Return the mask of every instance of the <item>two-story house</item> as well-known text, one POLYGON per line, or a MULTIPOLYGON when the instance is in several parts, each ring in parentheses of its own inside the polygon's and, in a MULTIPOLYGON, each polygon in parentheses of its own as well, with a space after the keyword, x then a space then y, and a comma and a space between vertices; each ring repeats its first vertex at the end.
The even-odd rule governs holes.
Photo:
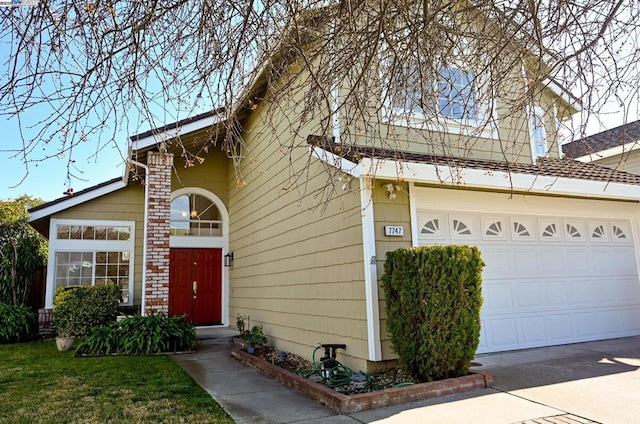
MULTIPOLYGON (((479 245, 485 262, 480 352, 492 352, 640 334, 640 287, 638 276, 640 245, 640 176, 560 158, 556 121, 574 114, 580 103, 550 79, 541 83, 535 103, 503 117, 508 101, 500 96, 479 102, 477 73, 463 61, 435 67, 432 98, 414 96, 409 83, 404 93, 383 95, 372 111, 380 130, 369 132, 363 114, 362 131, 344 127, 338 108, 328 130, 326 122, 302 116, 304 109, 274 107, 264 70, 249 84, 234 116, 221 109, 130 137, 131 154, 123 176, 32 209, 31 224, 50 241, 45 308, 51 308, 56 287, 117 281, 123 288, 123 304, 145 313, 160 310, 186 315, 195 324, 233 326, 237 315, 250 316, 251 324, 261 324, 274 346, 307 357, 318 343, 345 343, 347 348, 340 360, 354 369, 373 369, 395 357, 385 329, 384 299, 379 284, 386 252, 403 247, 443 244, 479 245), (229 148, 229 131, 236 131, 239 142, 229 148)), ((304 90, 297 90, 287 102, 304 105, 304 90)), ((308 76, 303 72, 287 83, 305 86, 308 76)), ((514 68, 513 81, 529 84, 514 68)))

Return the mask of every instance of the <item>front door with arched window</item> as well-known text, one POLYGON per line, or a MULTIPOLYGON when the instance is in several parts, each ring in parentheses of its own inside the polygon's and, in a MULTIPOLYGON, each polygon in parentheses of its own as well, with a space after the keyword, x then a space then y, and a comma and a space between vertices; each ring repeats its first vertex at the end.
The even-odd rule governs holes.
POLYGON ((223 250, 226 249, 227 215, 223 205, 216 196, 202 189, 180 189, 173 194, 171 206, 170 268, 169 283, 169 315, 186 315, 188 321, 195 324, 223 324, 223 311, 224 307, 223 294, 223 250))

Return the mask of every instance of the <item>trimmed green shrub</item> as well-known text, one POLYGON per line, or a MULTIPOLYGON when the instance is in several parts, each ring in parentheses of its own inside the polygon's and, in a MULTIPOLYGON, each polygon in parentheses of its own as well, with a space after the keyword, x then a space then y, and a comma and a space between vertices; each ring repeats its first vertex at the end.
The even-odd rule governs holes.
POLYGON ((482 303, 481 286, 483 262, 478 248, 466 246, 432 246, 397 250, 387 253, 382 284, 386 298, 387 328, 393 347, 403 368, 413 376, 423 381, 430 381, 459 376, 467 374, 479 342, 480 324, 480 311, 482 303))
POLYGON ((0 303, 0 344, 17 342, 26 340, 37 331, 37 318, 34 312, 26 307, 0 303))
POLYGON ((163 313, 156 313, 145 316, 133 316, 101 328, 95 328, 90 336, 76 349, 76 354, 101 355, 120 353, 121 354, 148 354, 168 352, 187 351, 193 349, 197 342, 195 327, 185 321, 183 316, 169 317, 163 313))
POLYGON ((57 289, 54 301, 53 313, 54 319, 54 327, 59 335, 64 335, 73 337, 86 335, 90 334, 92 328, 106 325, 116 320, 118 314, 117 310, 121 300, 121 290, 119 285, 113 284, 104 284, 106 285, 70 287, 62 287, 57 289))

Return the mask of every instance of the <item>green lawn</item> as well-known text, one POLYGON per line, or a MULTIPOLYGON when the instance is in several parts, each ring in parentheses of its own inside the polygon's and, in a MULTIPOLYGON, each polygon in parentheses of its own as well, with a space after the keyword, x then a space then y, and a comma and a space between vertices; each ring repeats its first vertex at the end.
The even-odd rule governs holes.
POLYGON ((169 357, 158 356, 148 357, 144 356, 88 358, 74 358, 72 352, 58 352, 53 341, 0 345, 0 423, 140 423, 155 422, 178 423, 234 423, 223 410, 169 357))

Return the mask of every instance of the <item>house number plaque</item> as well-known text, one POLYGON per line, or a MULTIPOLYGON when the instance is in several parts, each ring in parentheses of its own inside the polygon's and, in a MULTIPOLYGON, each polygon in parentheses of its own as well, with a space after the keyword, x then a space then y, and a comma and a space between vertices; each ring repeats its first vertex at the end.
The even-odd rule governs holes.
POLYGON ((404 230, 403 226, 385 226, 384 228, 385 232, 385 236, 398 237, 400 237, 404 235, 404 230))

